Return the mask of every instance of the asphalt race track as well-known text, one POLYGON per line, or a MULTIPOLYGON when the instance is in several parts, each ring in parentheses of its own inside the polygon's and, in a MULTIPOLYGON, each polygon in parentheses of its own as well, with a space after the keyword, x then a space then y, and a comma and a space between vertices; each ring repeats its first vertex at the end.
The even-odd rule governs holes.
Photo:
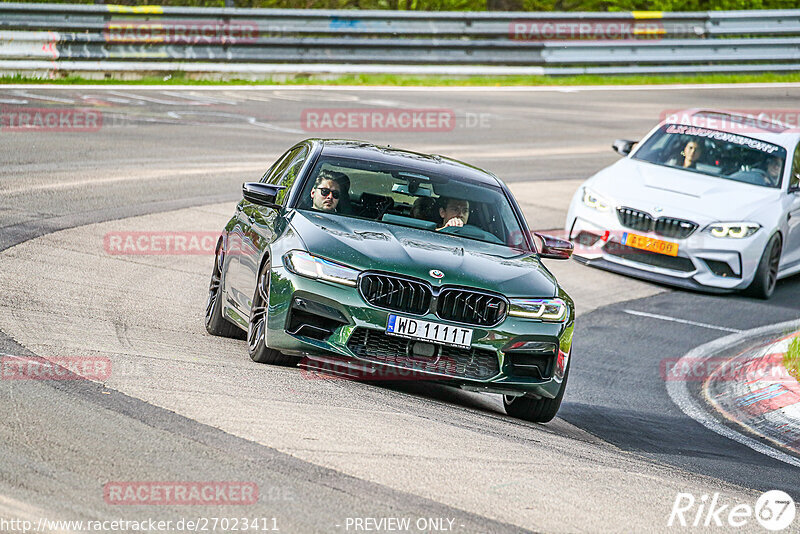
POLYGON ((91 111, 103 119, 99 127, 68 131, 0 129, 0 353, 17 356, 99 356, 112 361, 112 373, 103 383, 77 380, 0 380, 0 518, 83 520, 168 520, 233 517, 268 518, 282 532, 357 532, 357 519, 411 518, 412 531, 497 532, 673 532, 666 524, 678 492, 701 496, 719 492, 725 503, 754 503, 762 492, 777 488, 800 500, 800 468, 718 435, 684 414, 670 399, 659 369, 663 359, 677 359, 701 344, 737 331, 797 319, 800 314, 800 276, 781 281, 771 301, 676 291, 567 262, 547 263, 576 301, 579 313, 569 386, 558 419, 542 426, 507 418, 499 397, 413 383, 390 386, 311 376, 298 370, 258 365, 248 359, 245 342, 208 336, 203 326, 203 311, 213 255, 117 255, 103 246, 109 232, 217 232, 232 214, 244 181, 257 180, 278 155, 305 137, 348 137, 452 156, 495 172, 512 187, 533 229, 562 228, 568 202, 581 180, 618 158, 609 145, 616 138, 639 139, 667 112, 689 107, 796 109, 800 87, 616 90, 407 90, 283 88, 0 88, 2 112, 24 107, 91 111), (114 481, 251 481, 259 487, 258 503, 245 506, 127 506, 106 503, 102 488, 114 481), (444 109, 456 122, 438 131, 321 131, 303 119, 305 110, 359 109, 444 109))

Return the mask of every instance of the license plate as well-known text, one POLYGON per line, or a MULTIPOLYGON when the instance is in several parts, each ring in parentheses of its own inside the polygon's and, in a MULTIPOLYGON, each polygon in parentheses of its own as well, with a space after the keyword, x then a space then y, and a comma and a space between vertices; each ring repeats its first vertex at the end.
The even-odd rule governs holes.
POLYGON ((394 315, 389 315, 386 333, 406 338, 420 340, 466 348, 471 346, 473 330, 472 329, 442 324, 394 315))
POLYGON ((669 256, 677 256, 679 245, 675 243, 635 234, 625 233, 623 236, 623 244, 635 248, 669 256))

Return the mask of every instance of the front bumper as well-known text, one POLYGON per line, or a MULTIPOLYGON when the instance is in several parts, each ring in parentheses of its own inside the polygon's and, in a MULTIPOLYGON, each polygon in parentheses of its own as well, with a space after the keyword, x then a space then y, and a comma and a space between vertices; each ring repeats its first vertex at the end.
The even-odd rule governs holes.
POLYGON ((621 225, 614 209, 602 213, 578 203, 572 205, 568 216, 566 230, 569 239, 575 243, 574 258, 585 264, 651 281, 689 289, 721 293, 744 289, 751 284, 768 238, 768 233, 763 228, 750 237, 741 239, 720 239, 703 232, 703 224, 686 239, 677 239, 631 229, 621 225), (625 233, 642 235, 679 244, 677 258, 622 246, 625 233))
MULTIPOLYGON (((441 381, 468 389, 482 390, 513 395, 527 393, 552 398, 558 394, 570 354, 575 312, 567 295, 559 295, 570 303, 570 315, 567 323, 551 323, 511 317, 492 328, 464 325, 474 329, 471 349, 446 348, 438 344, 434 358, 421 358, 409 352, 405 339, 385 334, 389 314, 405 315, 401 312, 390 312, 373 307, 364 301, 356 288, 295 275, 281 266, 272 270, 269 300, 267 341, 269 346, 284 353, 301 357, 305 366, 337 371, 350 370, 349 374, 367 379, 371 376, 402 379, 441 381), (538 354, 513 350, 512 345, 530 341, 537 346, 552 347, 552 354, 545 351, 538 354), (378 369, 386 368, 414 372, 374 373, 378 369), (523 365, 537 361, 539 366, 534 373, 523 365), (316 328, 304 328, 303 323, 316 328)), ((444 324, 457 324, 444 321, 431 313, 424 316, 407 316, 444 324)))

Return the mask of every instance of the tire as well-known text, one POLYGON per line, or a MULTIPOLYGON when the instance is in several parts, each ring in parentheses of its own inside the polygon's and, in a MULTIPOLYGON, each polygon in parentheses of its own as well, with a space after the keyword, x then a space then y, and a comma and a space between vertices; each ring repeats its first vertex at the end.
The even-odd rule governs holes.
POLYGON ((782 243, 779 235, 775 234, 769 240, 763 252, 753 281, 746 291, 748 295, 765 300, 770 298, 774 292, 777 280, 777 276, 781 253, 782 243))
POLYGON ((270 263, 266 261, 259 274, 252 302, 247 337, 249 355, 254 362, 266 364, 289 366, 296 365, 298 358, 282 354, 278 351, 270 348, 266 344, 268 303, 269 299, 270 263))
POLYGON ((557 413, 560 407, 566 388, 571 359, 568 365, 560 389, 556 397, 552 399, 543 397, 538 399, 526 396, 516 397, 503 395, 503 402, 506 413, 512 417, 536 423, 545 423, 551 421, 557 413))
POLYGON ((222 247, 222 241, 220 241, 217 246, 208 295, 205 314, 205 322, 206 330, 211 334, 217 336, 241 339, 245 339, 245 334, 243 330, 225 318, 222 313, 222 304, 221 300, 222 294, 221 284, 222 280, 222 267, 224 259, 224 253, 222 247))

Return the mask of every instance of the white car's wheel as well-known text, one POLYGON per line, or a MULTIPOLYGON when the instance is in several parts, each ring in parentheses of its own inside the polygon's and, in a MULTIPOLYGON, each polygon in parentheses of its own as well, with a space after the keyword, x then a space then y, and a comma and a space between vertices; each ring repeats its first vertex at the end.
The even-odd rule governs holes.
POLYGON ((781 255, 782 245, 780 235, 774 234, 767 243, 756 271, 755 278, 747 290, 747 293, 755 297, 763 299, 769 299, 772 295, 776 286, 778 270, 781 255))

